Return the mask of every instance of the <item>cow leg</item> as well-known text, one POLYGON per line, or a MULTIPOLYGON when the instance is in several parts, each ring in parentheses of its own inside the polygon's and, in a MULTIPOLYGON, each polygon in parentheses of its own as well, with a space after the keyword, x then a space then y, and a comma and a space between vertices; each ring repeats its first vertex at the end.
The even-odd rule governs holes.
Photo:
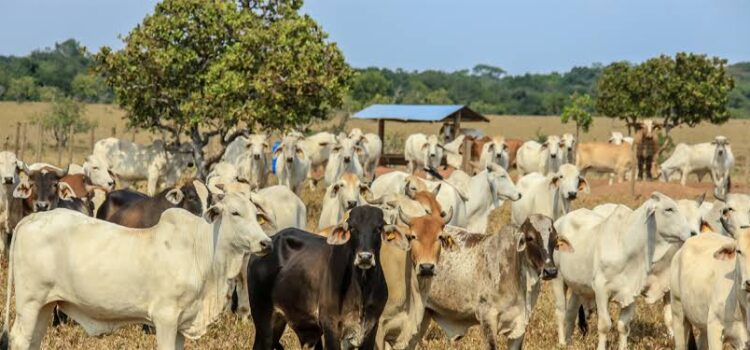
MULTIPOLYGON (((572 337, 573 330, 580 311, 583 307, 580 296, 575 293, 571 293, 570 301, 569 299, 565 312, 564 323, 564 333, 566 344, 572 337)), ((580 331, 582 338, 587 332, 587 328, 581 328, 580 331)), ((586 326, 587 319, 584 315, 582 318, 582 325, 586 326)), ((584 313, 585 316, 585 310, 584 313)))
POLYGON ((155 317, 154 323, 156 330, 157 350, 174 350, 177 348, 178 338, 178 333, 176 321, 177 317, 172 316, 164 317, 155 317))
POLYGON ((256 289, 253 294, 253 299, 251 300, 251 306, 250 310, 252 315, 252 319, 256 332, 253 347, 254 350, 269 350, 273 349, 274 341, 273 312, 273 308, 271 296, 269 295, 270 291, 259 291, 256 289))
POLYGON ((489 307, 485 305, 486 310, 478 312, 478 317, 485 340, 487 345, 487 349, 494 350, 498 348, 497 344, 498 322, 498 317, 499 313, 496 309, 489 307))
POLYGON ((707 325, 707 330, 705 339, 707 339, 708 349, 723 349, 723 341, 722 336, 724 330, 720 320, 718 320, 715 318, 709 317, 707 325))
POLYGON ((54 304, 39 307, 41 306, 36 302, 27 302, 17 311, 15 321, 11 330, 10 337, 10 349, 39 349, 45 332, 51 317, 54 304))
POLYGON ((664 322, 666 326, 669 337, 674 337, 674 332, 672 323, 672 311, 670 293, 666 293, 663 298, 663 304, 664 302, 663 311, 663 316, 664 322))
POLYGON ((284 350, 283 346, 280 342, 286 328, 286 322, 281 314, 275 313, 272 317, 273 342, 275 350, 284 350))
POLYGON ((555 300, 555 312, 557 323, 558 344, 561 346, 566 346, 568 339, 566 325, 565 321, 566 317, 565 317, 567 305, 567 301, 564 281, 559 276, 551 281, 552 289, 555 300))
POLYGON ((688 337, 692 336, 690 323, 686 320, 681 300, 675 298, 671 303, 672 321, 672 326, 674 338, 675 350, 687 350, 687 345, 688 337))
POLYGON ((239 317, 243 320, 247 320, 250 313, 249 297, 247 279, 247 273, 250 255, 246 254, 243 258, 243 261, 238 283, 237 286, 238 302, 237 313, 239 317))
POLYGON ((617 324, 617 328, 619 333, 619 350, 626 350, 628 347, 628 339, 630 331, 630 323, 635 313, 636 306, 635 303, 631 303, 631 304, 621 309, 617 324))
POLYGON ((594 285, 596 300, 596 304, 598 319, 597 329, 598 333, 598 350, 606 350, 607 338, 609 332, 612 324, 611 318, 608 307, 609 301, 609 296, 605 289, 604 282, 599 280, 595 277, 594 285))

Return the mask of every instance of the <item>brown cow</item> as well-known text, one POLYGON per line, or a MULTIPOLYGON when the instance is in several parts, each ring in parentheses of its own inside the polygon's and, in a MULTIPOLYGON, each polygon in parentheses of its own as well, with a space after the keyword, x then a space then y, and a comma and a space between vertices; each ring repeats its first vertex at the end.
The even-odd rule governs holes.
POLYGON ((67 175, 67 169, 63 170, 49 170, 45 168, 39 170, 31 171, 25 164, 21 172, 26 176, 21 176, 20 182, 13 192, 13 197, 23 199, 23 210, 24 216, 28 215, 32 213, 52 210, 58 207, 61 199, 66 200, 76 197, 73 189, 66 183, 60 180, 67 175))
POLYGON ((641 122, 636 123, 632 125, 636 128, 636 134, 635 138, 638 178, 642 180, 645 178, 649 181, 653 179, 651 170, 652 170, 655 155, 658 153, 659 146, 655 131, 663 126, 648 119, 641 122))
POLYGON ((166 189, 155 196, 127 203, 110 217, 107 221, 134 228, 148 228, 157 224, 163 212, 171 208, 181 208, 186 210, 197 216, 201 216, 202 214, 209 205, 209 193, 207 187, 201 182, 196 180, 191 182, 187 181, 172 188, 166 189))
MULTIPOLYGON (((619 184, 625 180, 625 174, 632 168, 634 161, 633 151, 631 147, 627 142, 619 145, 605 142, 590 142, 580 144, 577 149, 576 166, 580 171, 582 176, 586 176, 587 171, 592 170, 599 172, 614 173, 619 184)), ((610 178, 610 186, 613 182, 613 178, 610 178)))

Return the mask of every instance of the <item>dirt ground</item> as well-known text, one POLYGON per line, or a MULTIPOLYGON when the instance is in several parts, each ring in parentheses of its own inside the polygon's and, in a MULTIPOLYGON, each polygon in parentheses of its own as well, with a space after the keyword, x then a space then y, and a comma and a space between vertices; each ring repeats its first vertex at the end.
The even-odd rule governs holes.
MULTIPOLYGON (((711 199, 712 187, 709 181, 699 183, 693 180, 685 188, 676 183, 640 182, 635 185, 635 196, 631 195, 630 182, 608 186, 604 177, 588 176, 592 193, 580 196, 574 203, 573 208, 590 207, 610 202, 637 207, 655 190, 675 198, 694 198, 704 193, 711 199)), ((79 326, 71 324, 55 328, 49 328, 43 344, 43 349, 155 349, 155 336, 143 334, 139 326, 134 325, 118 330, 114 334, 100 337, 87 337, 79 326)), ((239 320, 234 315, 226 314, 221 317, 200 340, 186 342, 186 349, 251 349, 254 337, 254 329, 250 320, 239 320)), ((534 138, 537 133, 560 133, 573 130, 571 125, 562 126, 557 117, 496 116, 490 123, 469 124, 465 126, 483 128, 487 134, 499 134, 526 139, 534 138)), ((639 300, 630 336, 630 349, 667 349, 672 347, 661 318, 661 305, 647 305, 639 300)), ((552 295, 546 283, 527 329, 524 349, 556 349, 556 329, 552 295)), ((750 149, 750 142, 744 135, 750 128, 750 120, 733 120, 722 126, 702 126, 696 129, 680 128, 674 132, 675 140, 679 142, 695 142, 708 140, 719 133, 731 138, 736 154, 750 149)), ((16 121, 26 121, 44 111, 46 105, 31 103, 22 105, 2 102, 0 106, 0 141, 8 139, 11 145, 16 121)), ((434 325, 420 345, 420 349, 478 349, 484 346, 477 327, 472 328, 466 337, 455 343, 449 343, 440 329, 434 325)), ((109 136, 112 127, 116 127, 119 135, 131 138, 132 134, 124 132, 123 112, 110 106, 92 105, 87 109, 87 116, 100 123, 95 135, 99 137, 109 136)), ((402 139, 411 132, 437 132, 439 124, 420 124, 386 123, 387 139, 402 139)), ((308 209, 308 228, 316 227, 324 190, 319 184, 315 189, 304 188, 302 198, 308 209)), ((605 118, 596 118, 592 131, 583 137, 584 140, 605 140, 611 130, 623 130, 620 124, 605 118)), ((596 347, 596 322, 592 318, 589 322, 590 333, 584 338, 576 332, 568 349, 591 349, 596 347)), ((496 232, 509 221, 510 207, 508 203, 491 213, 489 232, 496 232)), ((89 136, 81 135, 76 142, 74 161, 81 161, 90 150, 89 136)), ((0 310, 5 315, 7 263, 3 260, 0 276, 0 310)), ((748 192, 746 173, 739 163, 733 191, 748 192)), ((281 341, 287 349, 299 349, 296 338, 289 331, 281 341)), ((350 121, 348 127, 360 127, 368 131, 375 131, 375 123, 350 121)), ((34 160, 34 136, 29 134, 27 156, 23 158, 34 160)), ((137 142, 148 142, 155 136, 145 133, 134 135, 137 142)), ((43 155, 42 160, 54 162, 55 153, 47 148, 43 155)), ((609 337, 611 346, 616 342, 617 332, 613 329, 609 337)))

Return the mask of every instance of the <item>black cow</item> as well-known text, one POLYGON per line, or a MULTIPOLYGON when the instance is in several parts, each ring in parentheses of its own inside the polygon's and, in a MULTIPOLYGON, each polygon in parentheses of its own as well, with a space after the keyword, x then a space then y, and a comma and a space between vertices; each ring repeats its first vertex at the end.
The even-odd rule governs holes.
POLYGON ((151 197, 143 193, 129 189, 123 189, 110 192, 106 195, 106 198, 97 211, 96 216, 99 219, 107 221, 121 208, 130 203, 139 201, 151 198, 151 197))
POLYGON ((76 197, 73 190, 67 183, 59 181, 67 175, 68 170, 52 169, 45 168, 33 171, 24 165, 22 172, 26 175, 14 189, 13 196, 23 200, 23 217, 32 213, 52 210, 58 207, 60 200, 66 200, 76 197))
POLYGON ((254 350, 281 348, 279 341, 288 322, 304 347, 321 347, 320 340, 323 336, 326 349, 341 349, 344 342, 350 347, 373 349, 378 321, 389 295, 382 269, 375 259, 380 256, 381 239, 408 250, 408 242, 406 236, 392 226, 386 226, 380 209, 368 205, 353 208, 346 222, 335 228, 327 239, 298 229, 290 228, 277 233, 273 238, 273 252, 265 257, 253 258, 248 268, 251 311, 256 331, 254 350), (274 310, 281 310, 284 314, 278 313, 274 314, 274 310))
POLYGON ((102 209, 97 213, 97 217, 104 217, 108 215, 107 221, 134 228, 148 228, 157 224, 163 212, 171 208, 182 208, 198 216, 203 214, 204 206, 208 208, 210 198, 206 186, 197 180, 187 184, 164 190, 155 196, 143 198, 128 190, 115 191, 110 194, 105 202, 111 202, 105 206, 105 212, 111 212, 116 200, 120 200, 124 198, 130 198, 130 200, 112 214, 102 213, 102 209))

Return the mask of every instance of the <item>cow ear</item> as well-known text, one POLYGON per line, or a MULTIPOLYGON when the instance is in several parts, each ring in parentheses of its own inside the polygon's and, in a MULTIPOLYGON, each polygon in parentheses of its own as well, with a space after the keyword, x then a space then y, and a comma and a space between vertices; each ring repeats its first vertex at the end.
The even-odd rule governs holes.
POLYGON ((26 179, 22 179, 21 181, 16 187, 13 192, 13 197, 16 198, 22 199, 26 199, 30 197, 32 193, 31 185, 26 179))
POLYGON ((203 215, 204 219, 209 223, 212 224, 221 216, 222 210, 218 205, 216 205, 207 209, 205 213, 203 215))
POLYGON ((581 192, 586 193, 586 194, 590 193, 590 188, 588 182, 581 176, 579 176, 578 191, 581 192))
POLYGON ((558 236, 556 245, 555 249, 564 252, 574 253, 574 250, 571 244, 568 239, 563 236, 558 236))
POLYGON ((330 234, 327 239, 327 244, 332 245, 342 245, 349 241, 351 234, 349 229, 344 225, 339 225, 334 228, 330 234))
POLYGON ((302 158, 305 158, 306 156, 305 152, 300 148, 298 146, 295 152, 296 155, 302 158))
POLYGON ((365 151, 363 147, 359 146, 357 146, 356 149, 356 153, 358 157, 364 157, 365 155, 365 151))
POLYGON ((326 141, 322 142, 319 142, 319 146, 323 147, 327 147, 330 143, 326 141))
POLYGON ((546 149, 548 147, 548 143, 546 142, 541 145, 541 149, 546 149))
POLYGON ((331 191, 330 197, 333 198, 337 195, 340 189, 341 185, 337 183, 332 186, 331 191))
POLYGON ((397 225, 386 225, 383 229, 381 238, 385 242, 405 251, 410 250, 410 238, 408 233, 402 228, 397 225))
POLYGON ((279 146, 274 152, 274 157, 277 158, 280 156, 283 151, 283 147, 285 146, 279 146))
POLYGON ((550 187, 557 187, 559 183, 560 175, 553 175, 553 176, 550 181, 550 187))
POLYGON ((58 195, 60 199, 64 200, 69 201, 76 197, 75 193, 72 188, 68 183, 64 182, 59 182, 58 185, 58 195))
POLYGON ((734 243, 727 243, 729 244, 725 244, 716 251, 715 251, 714 255, 713 255, 715 259, 720 260, 729 260, 733 259, 736 255, 736 244, 734 243))
POLYGON ((457 245, 454 238, 452 234, 447 233, 443 232, 444 233, 441 233, 439 237, 441 244, 442 248, 447 250, 448 251, 454 251, 457 249, 457 245))
POLYGON ((442 184, 443 183, 440 183, 432 190, 432 194, 437 197, 438 194, 441 188, 442 184))
POLYGON ((705 233, 712 232, 712 229, 710 225, 705 220, 701 220, 699 233, 705 233))
POLYGON ((18 171, 23 171, 25 168, 25 164, 20 160, 16 160, 16 167, 18 171))
POLYGON ((519 252, 523 252, 526 248, 526 242, 525 235, 522 233, 517 235, 517 241, 516 250, 519 252))
POLYGON ((166 193, 165 198, 171 203, 175 205, 179 205, 182 200, 183 200, 184 196, 183 192, 179 189, 178 188, 174 188, 166 193))

